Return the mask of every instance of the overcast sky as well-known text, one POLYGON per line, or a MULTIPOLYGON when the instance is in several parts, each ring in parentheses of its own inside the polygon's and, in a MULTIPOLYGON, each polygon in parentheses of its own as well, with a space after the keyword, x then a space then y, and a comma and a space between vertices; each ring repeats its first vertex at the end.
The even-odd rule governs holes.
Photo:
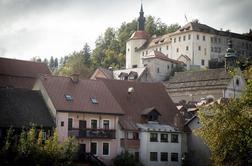
MULTIPOLYGON (((0 57, 4 57, 29 60, 33 57, 38 56, 42 58, 50 58, 50 56, 59 57, 67 55, 75 51, 81 50, 86 41, 93 49, 95 44, 95 40, 104 32, 107 27, 111 27, 118 28, 122 22, 128 22, 137 17, 138 18, 141 0, 0 0, 0 57)), ((248 32, 252 27, 252 0, 143 0, 143 6, 145 15, 151 15, 159 19, 167 24, 178 23, 183 26, 186 23, 185 18, 185 13, 189 21, 197 18, 202 23, 213 27, 213 28, 226 30, 229 29, 233 32, 240 33, 248 32)))

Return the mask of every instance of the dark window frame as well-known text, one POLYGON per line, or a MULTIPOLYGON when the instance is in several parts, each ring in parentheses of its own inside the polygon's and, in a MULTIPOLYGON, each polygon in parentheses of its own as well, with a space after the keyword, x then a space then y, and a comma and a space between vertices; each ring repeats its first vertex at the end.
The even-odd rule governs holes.
POLYGON ((150 152, 150 161, 158 161, 158 153, 156 152, 150 152))
POLYGON ((158 142, 158 133, 150 133, 150 142, 158 142), (154 136, 154 137, 153 138, 153 136, 154 136))

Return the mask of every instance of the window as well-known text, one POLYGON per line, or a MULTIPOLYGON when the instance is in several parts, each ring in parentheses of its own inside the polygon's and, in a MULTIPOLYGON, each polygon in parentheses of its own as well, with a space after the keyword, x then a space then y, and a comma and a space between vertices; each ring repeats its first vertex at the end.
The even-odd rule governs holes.
POLYGON ((179 52, 179 48, 178 47, 176 51, 179 52))
POLYGON ((135 161, 139 161, 139 152, 135 152, 134 157, 135 157, 135 161))
POLYGON ((211 52, 215 51, 214 50, 212 46, 211 48, 211 52))
POLYGON ((191 39, 191 35, 189 33, 188 38, 189 41, 191 39))
POLYGON ((103 155, 109 155, 109 143, 103 143, 103 155))
POLYGON ((186 40, 186 36, 183 36, 183 41, 185 41, 186 40))
POLYGON ((174 38, 174 43, 176 43, 176 38, 174 38))
POLYGON ((215 36, 214 41, 216 44, 217 42, 217 38, 215 36))
POLYGON ((133 132, 133 138, 134 140, 138 140, 139 138, 139 134, 137 132, 133 132))
POLYGON ((175 67, 173 66, 175 65, 171 64, 171 68, 175 67))
POLYGON ((160 47, 159 50, 160 51, 163 49, 160 47))
POLYGON ((150 152, 150 161, 157 161, 157 152, 150 152))
POLYGON ((71 95, 67 94, 65 94, 65 99, 68 101, 73 101, 73 97, 71 95))
POLYGON ((144 52, 142 52, 142 56, 144 56, 144 52))
POLYGON ((96 98, 97 97, 92 97, 90 98, 92 103, 94 104, 98 104, 98 102, 96 98))
POLYGON ((61 121, 61 125, 63 128, 64 125, 64 121, 61 121))
POLYGON ((161 152, 160 155, 160 161, 168 161, 168 153, 166 152, 161 152))
POLYGON ((137 68, 137 65, 132 65, 132 68, 137 68))
POLYGON ((205 47, 204 49, 204 55, 208 54, 207 53, 207 51, 205 47))
POLYGON ((46 140, 47 137, 47 133, 46 132, 42 132, 42 140, 46 140))
POLYGON ((199 35, 197 35, 197 40, 199 40, 199 35))
POLYGON ((203 41, 207 40, 206 39, 204 35, 203 37, 203 41))
POLYGON ((178 41, 179 39, 179 43, 181 41, 181 37, 179 37, 178 41))
POLYGON ((129 51, 130 51, 129 47, 128 50, 129 51))
POLYGON ((159 68, 157 68, 157 73, 159 73, 159 68))
POLYGON ((205 62, 203 58, 201 61, 201 65, 204 66, 205 64, 205 62))
POLYGON ((146 49, 146 54, 147 56, 148 52, 146 49))
POLYGON ((189 48, 190 47, 186 46, 186 50, 189 50, 189 48))
POLYGON ((178 153, 171 153, 171 161, 178 161, 178 153))
POLYGON ((97 120, 93 120, 95 119, 91 120, 91 128, 93 129, 97 129, 97 120))
POLYGON ((221 43, 221 39, 219 38, 218 37, 218 42, 221 43))
POLYGON ((240 83, 239 79, 236 79, 236 84, 238 87, 240 83))
POLYGON ((150 142, 158 142, 158 134, 156 133, 150 133, 150 142))
POLYGON ((169 70, 170 66, 168 64, 167 66, 167 70, 169 70))
POLYGON ((103 128, 107 130, 109 129, 109 120, 103 120, 103 128))
POLYGON ((174 143, 178 143, 178 135, 176 134, 171 134, 171 142, 174 143))
POLYGON ((73 119, 72 118, 68 118, 68 129, 72 129, 73 127, 73 119))
POLYGON ((198 46, 198 50, 200 51, 201 50, 201 46, 198 46))
POLYGON ((213 37, 211 37, 211 43, 213 43, 213 37))
POLYGON ((166 47, 167 51, 169 48, 168 44, 166 47))
POLYGON ((95 142, 91 142, 90 147, 91 145, 90 150, 90 152, 95 155, 97 155, 97 143, 95 142))
POLYGON ((161 134, 161 142, 168 142, 168 134, 161 134))

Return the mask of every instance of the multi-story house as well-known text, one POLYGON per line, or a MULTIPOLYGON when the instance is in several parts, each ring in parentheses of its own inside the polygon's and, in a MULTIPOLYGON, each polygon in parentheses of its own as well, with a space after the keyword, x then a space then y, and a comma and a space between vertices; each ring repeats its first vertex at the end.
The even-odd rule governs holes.
POLYGON ((114 97, 111 93, 101 81, 89 80, 79 80, 76 74, 72 78, 68 77, 52 76, 43 76, 37 80, 33 90, 40 90, 47 104, 55 118, 59 140, 60 142, 69 136, 74 136, 77 138, 80 145, 80 154, 83 154, 87 152, 92 153, 105 163, 109 165, 111 164, 112 160, 119 152, 120 145, 118 128, 119 128, 118 120, 124 113, 114 97))
POLYGON ((181 159, 186 149, 186 140, 182 130, 183 126, 183 122, 180 115, 172 101, 166 92, 164 86, 160 83, 143 83, 135 81, 126 81, 105 79, 93 80, 79 80, 77 76, 73 75, 72 77, 50 76, 42 76, 37 81, 33 90, 40 90, 43 97, 55 118, 60 142, 69 136, 76 136, 80 145, 80 154, 87 152, 93 154, 105 163, 110 165, 113 159, 119 154, 124 151, 128 151, 134 155, 136 159, 145 165, 181 165, 181 159))
POLYGON ((165 91, 165 87, 160 83, 143 83, 128 81, 102 79, 101 81, 103 81, 117 101, 123 110, 125 114, 119 118, 119 136, 121 143, 121 151, 128 151, 135 155, 136 159, 139 159, 141 163, 146 166, 159 165, 157 166, 168 165, 181 165, 181 159, 186 151, 186 139, 182 129, 183 127, 183 121, 176 107, 173 103, 171 99, 165 91))
MULTIPOLYGON (((224 56, 228 47, 228 41, 232 39, 233 45, 233 49, 237 52, 238 56, 247 58, 251 58, 252 54, 252 43, 251 30, 249 34, 240 34, 234 33, 229 31, 217 30, 207 25, 199 23, 198 19, 188 23, 174 32, 166 34, 162 36, 154 37, 156 36, 151 36, 146 32, 144 31, 144 27, 145 19, 143 15, 144 13, 141 6, 140 15, 138 21, 138 29, 132 35, 129 39, 126 44, 126 68, 131 68, 142 67, 146 65, 147 67, 156 62, 151 62, 147 65, 144 63, 146 58, 153 57, 153 51, 159 52, 168 58, 173 59, 172 63, 174 66, 178 64, 175 60, 181 61, 187 66, 186 69, 188 70, 192 68, 209 68, 209 61, 215 63, 224 61, 224 56)), ((159 70, 164 71, 168 69, 163 63, 154 69, 150 68, 150 73, 152 73, 152 77, 157 79, 157 81, 161 81, 165 79, 161 75, 164 73, 155 72, 159 70)), ((167 72, 166 75, 170 75, 170 72, 167 72)))

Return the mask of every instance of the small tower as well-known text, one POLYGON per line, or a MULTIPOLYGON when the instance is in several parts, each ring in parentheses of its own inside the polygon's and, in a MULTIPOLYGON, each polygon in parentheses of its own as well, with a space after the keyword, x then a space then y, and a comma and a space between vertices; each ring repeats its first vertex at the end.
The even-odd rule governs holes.
POLYGON ((144 16, 143 7, 141 3, 141 8, 139 14, 138 22, 137 31, 134 32, 128 40, 126 44, 126 68, 129 69, 127 68, 143 67, 143 65, 141 59, 141 55, 139 51, 138 50, 140 47, 144 45, 149 38, 149 34, 144 31, 145 18, 144 16))
POLYGON ((140 31, 144 31, 145 17, 144 16, 143 7, 141 3, 141 8, 139 13, 140 15, 138 19, 138 25, 137 30, 140 31))
POLYGON ((235 68, 236 66, 237 55, 236 54, 232 47, 232 42, 233 41, 229 40, 228 45, 228 47, 226 51, 225 58, 225 69, 227 70, 235 68))

